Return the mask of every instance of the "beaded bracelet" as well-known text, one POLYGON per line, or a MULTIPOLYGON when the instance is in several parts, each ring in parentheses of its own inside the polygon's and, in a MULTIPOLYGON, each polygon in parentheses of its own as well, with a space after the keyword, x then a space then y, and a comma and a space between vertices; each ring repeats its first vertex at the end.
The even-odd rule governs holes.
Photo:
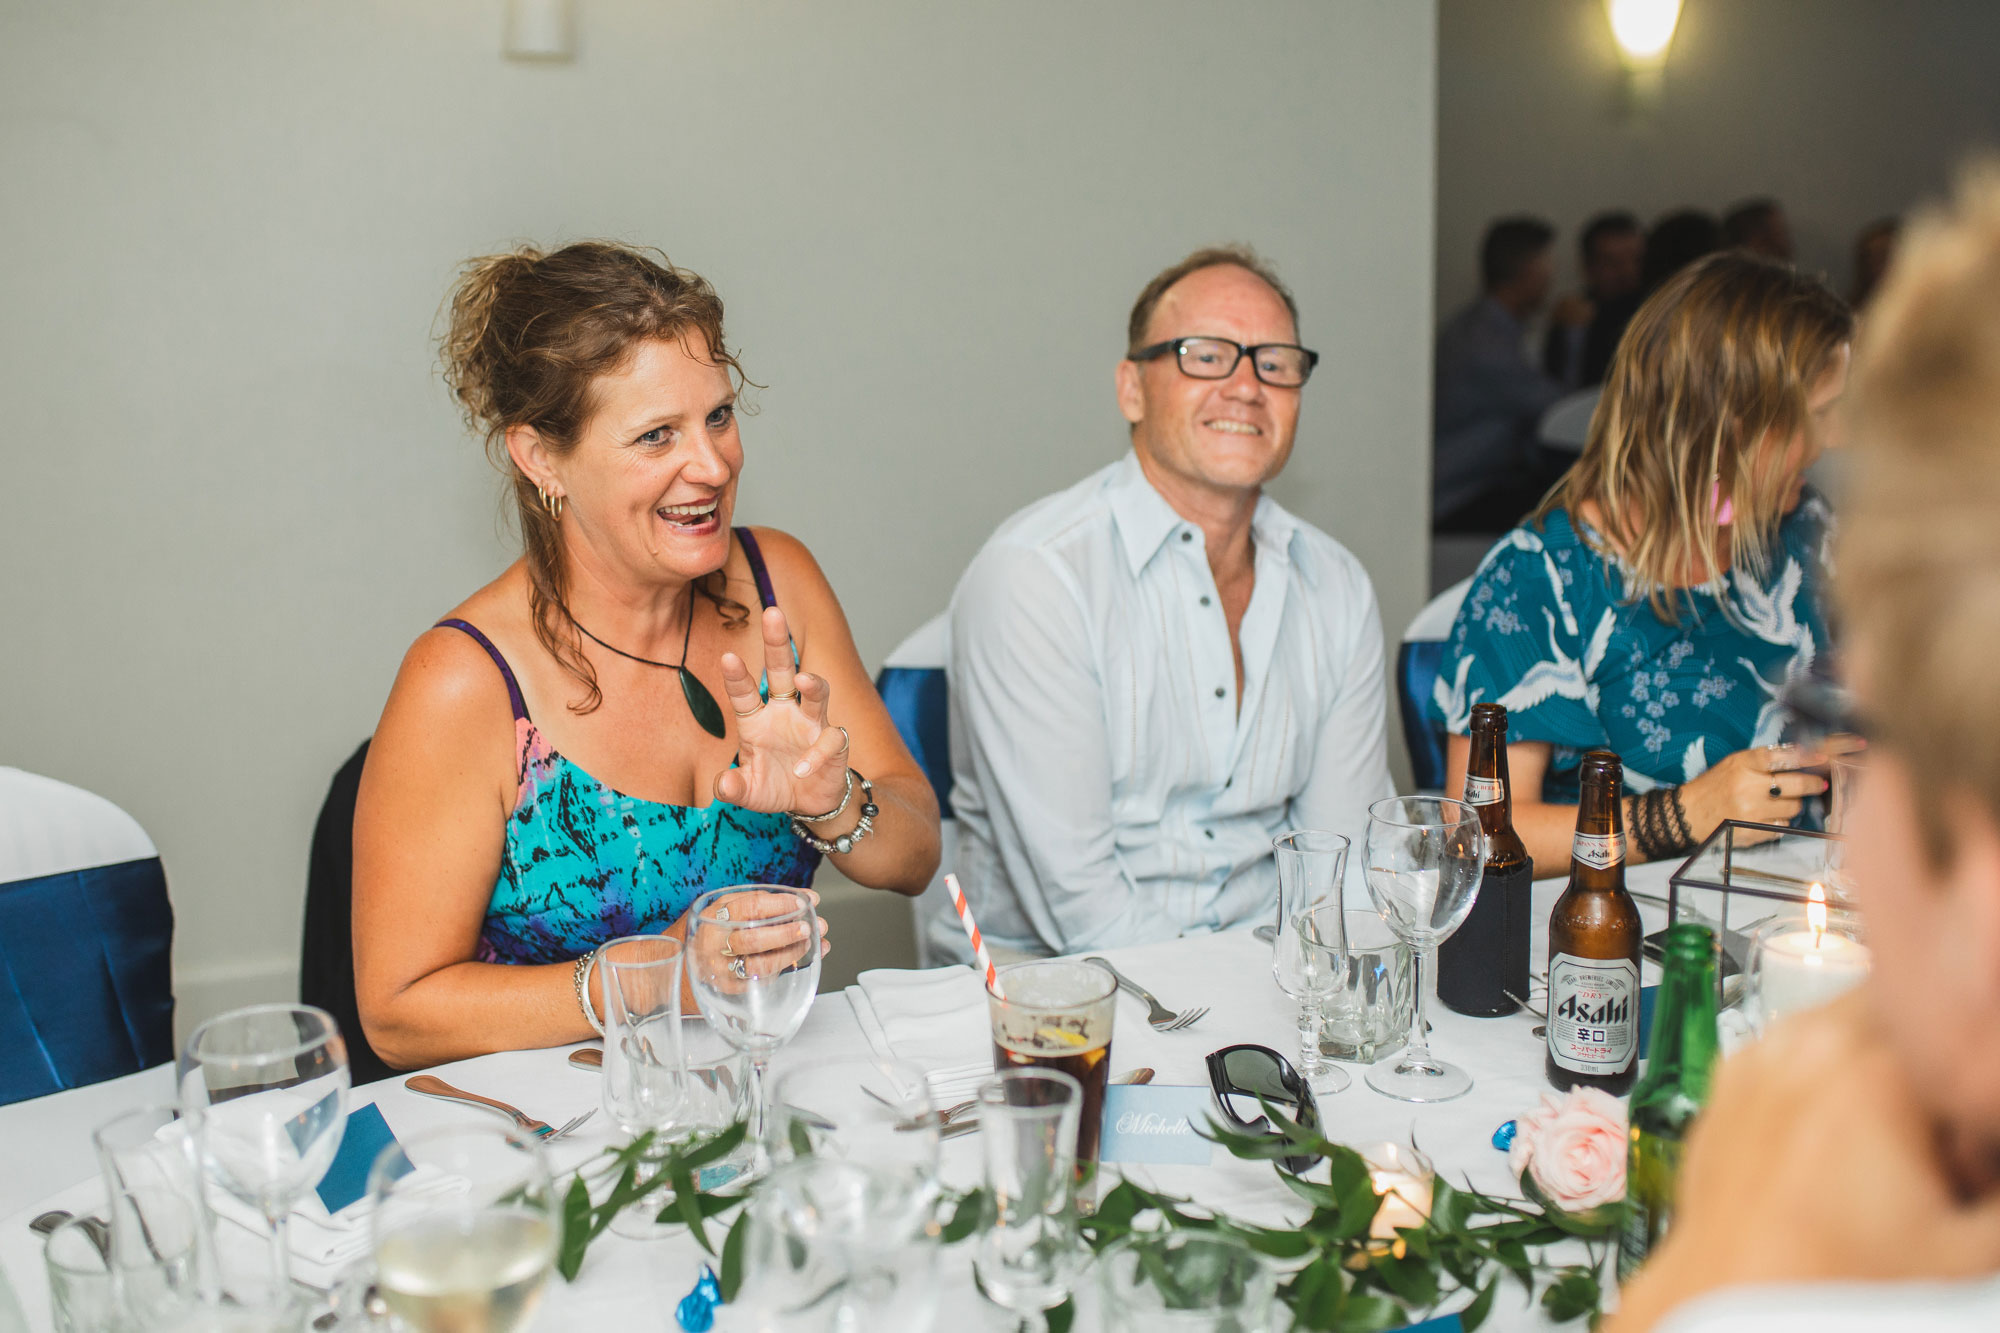
POLYGON ((589 982, 597 960, 597 951, 593 950, 577 958, 573 970, 573 985, 578 1003, 591 1028, 602 1038, 605 1034, 605 1030, 588 998, 589 982))
POLYGON ((791 814, 793 832, 822 855, 843 854, 851 851, 855 845, 872 832, 874 817, 880 812, 872 797, 872 782, 856 770, 848 768, 849 795, 857 779, 863 795, 859 822, 854 829, 830 841, 819 838, 808 826, 808 819, 816 822, 831 818, 846 808, 848 801, 845 796, 840 807, 826 815, 813 817, 791 814))

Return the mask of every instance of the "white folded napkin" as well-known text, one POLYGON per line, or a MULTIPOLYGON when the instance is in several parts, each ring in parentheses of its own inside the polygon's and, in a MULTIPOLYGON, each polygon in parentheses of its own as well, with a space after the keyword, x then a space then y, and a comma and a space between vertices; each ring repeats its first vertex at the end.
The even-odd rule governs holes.
MULTIPOLYGON (((288 1248, 293 1258, 307 1268, 331 1275, 368 1252, 372 1241, 370 1223, 372 1200, 366 1196, 336 1213, 329 1213, 316 1193, 312 1193, 290 1213, 287 1229, 288 1248)), ((466 1192, 471 1184, 465 1177, 447 1173, 429 1163, 416 1166, 399 1187, 399 1192, 413 1197, 444 1196, 466 1192)), ((218 1216, 261 1237, 268 1237, 269 1226, 261 1211, 224 1190, 211 1186, 207 1194, 211 1210, 218 1216)), ((318 1285, 316 1272, 302 1272, 297 1275, 318 1285)))
POLYGON ((892 1056, 914 1062, 930 1071, 991 1062, 991 1033, 984 985, 979 973, 967 967, 955 966, 923 971, 880 969, 862 972, 857 980, 892 1056))

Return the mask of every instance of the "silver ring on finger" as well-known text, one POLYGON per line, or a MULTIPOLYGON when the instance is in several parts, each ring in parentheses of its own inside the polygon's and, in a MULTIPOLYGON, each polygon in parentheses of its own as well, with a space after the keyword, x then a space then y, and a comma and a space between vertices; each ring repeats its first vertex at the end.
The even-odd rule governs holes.
POLYGON ((849 751, 851 744, 851 738, 846 728, 841 726, 836 726, 835 729, 839 731, 843 737, 843 741, 838 753, 845 754, 849 751))
POLYGON ((744 960, 740 957, 732 957, 729 966, 730 973, 739 981, 747 981, 747 970, 744 960))
MULTIPOLYGON (((730 919, 730 909, 725 905, 717 908, 714 914, 713 919, 719 922, 728 922, 730 919)), ((724 952, 728 952, 726 945, 724 952)))

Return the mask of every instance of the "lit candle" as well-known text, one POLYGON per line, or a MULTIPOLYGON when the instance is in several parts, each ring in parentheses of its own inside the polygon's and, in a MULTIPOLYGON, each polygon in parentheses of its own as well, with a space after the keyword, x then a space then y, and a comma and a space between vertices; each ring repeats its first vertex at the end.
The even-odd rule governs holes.
POLYGON ((1434 1174, 1426 1160, 1413 1150, 1394 1143, 1383 1143, 1364 1150, 1362 1155, 1368 1166, 1374 1191, 1381 1200, 1371 1225, 1371 1239, 1400 1242, 1396 1235, 1396 1229, 1421 1226, 1427 1218, 1432 1203, 1434 1174))
POLYGON ((1765 1022, 1825 1003, 1862 981, 1871 967, 1870 949, 1840 930, 1830 930, 1824 891, 1819 883, 1813 883, 1803 926, 1781 926, 1758 938, 1759 993, 1765 1022))

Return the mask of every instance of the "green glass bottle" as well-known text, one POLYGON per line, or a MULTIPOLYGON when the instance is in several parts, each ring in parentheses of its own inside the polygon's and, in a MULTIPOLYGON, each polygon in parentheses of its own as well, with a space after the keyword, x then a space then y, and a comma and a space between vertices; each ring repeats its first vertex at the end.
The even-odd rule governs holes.
POLYGON ((1670 1221, 1685 1136, 1707 1096, 1718 1055, 1717 1008, 1717 938, 1710 928, 1689 922, 1670 926, 1664 942, 1662 980, 1655 1011, 1645 1072, 1631 1094, 1626 1212, 1620 1242, 1618 1271, 1621 1281, 1629 1277, 1664 1237, 1670 1221))

